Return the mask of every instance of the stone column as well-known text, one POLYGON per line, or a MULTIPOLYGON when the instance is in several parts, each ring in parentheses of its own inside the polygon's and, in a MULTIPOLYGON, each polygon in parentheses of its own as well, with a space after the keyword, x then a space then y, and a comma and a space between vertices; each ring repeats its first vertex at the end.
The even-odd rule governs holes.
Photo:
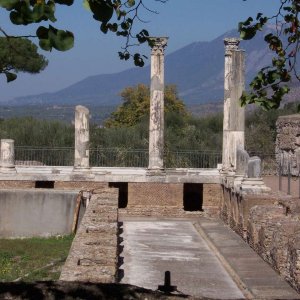
POLYGON ((167 45, 168 37, 152 37, 151 40, 151 75, 150 98, 150 112, 149 135, 149 164, 148 168, 151 170, 159 170, 164 168, 163 156, 164 152, 164 49, 167 45))
POLYGON ((89 169, 89 111, 86 107, 78 105, 75 109, 75 150, 74 169, 89 169))
POLYGON ((0 171, 3 172, 16 172, 15 165, 15 161, 14 144, 14 140, 10 139, 1 139, 0 161, 0 171))
POLYGON ((245 52, 238 48, 240 40, 236 38, 227 38, 224 40, 225 46, 225 67, 224 90, 224 108, 223 131, 223 157, 222 161, 223 167, 223 171, 235 171, 236 167, 236 155, 238 147, 244 150, 244 143, 245 111, 244 107, 241 107, 239 100, 245 87, 245 52))

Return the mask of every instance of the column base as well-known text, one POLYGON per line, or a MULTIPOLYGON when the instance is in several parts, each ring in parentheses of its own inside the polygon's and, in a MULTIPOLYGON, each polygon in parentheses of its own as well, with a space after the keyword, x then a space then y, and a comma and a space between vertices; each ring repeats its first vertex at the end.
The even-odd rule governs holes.
POLYGON ((271 192, 271 188, 267 187, 264 182, 262 178, 245 178, 242 182, 240 188, 242 194, 264 194, 269 193, 271 192))
POLYGON ((72 172, 79 173, 83 172, 87 173, 85 172, 89 172, 91 171, 90 167, 74 167, 72 171, 72 172))
POLYGON ((162 176, 166 175, 166 172, 164 168, 148 168, 146 174, 146 176, 160 176, 164 175, 162 176))
POLYGON ((8 173, 13 174, 17 173, 16 168, 14 167, 0 167, 0 173, 8 173))

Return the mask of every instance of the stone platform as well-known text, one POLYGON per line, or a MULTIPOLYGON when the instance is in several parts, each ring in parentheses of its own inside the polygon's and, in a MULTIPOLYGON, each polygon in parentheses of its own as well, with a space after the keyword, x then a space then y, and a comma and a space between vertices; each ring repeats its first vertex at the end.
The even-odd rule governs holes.
POLYGON ((73 167, 27 166, 16 166, 16 172, 0 172, 0 181, 6 180, 17 181, 72 181, 123 182, 150 182, 173 183, 221 183, 221 178, 217 169, 197 169, 187 168, 167 169, 153 172, 145 168, 117 168, 113 167, 107 168, 97 167, 86 169, 76 169, 75 172, 73 167))

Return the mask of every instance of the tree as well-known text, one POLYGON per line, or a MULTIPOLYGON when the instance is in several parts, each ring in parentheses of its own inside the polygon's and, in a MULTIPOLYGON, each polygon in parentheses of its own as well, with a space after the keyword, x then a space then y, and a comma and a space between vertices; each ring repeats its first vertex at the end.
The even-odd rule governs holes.
MULTIPOLYGON (((120 127, 124 126, 129 127, 135 125, 140 122, 143 117, 149 116, 150 106, 150 91, 149 87, 143 84, 140 84, 135 87, 127 87, 121 92, 121 96, 123 100, 123 102, 105 123, 105 127, 120 127)), ((164 99, 165 103, 165 112, 168 113, 169 112, 178 113, 182 115, 186 115, 185 105, 181 99, 179 99, 177 90, 175 85, 167 85, 165 88, 165 95, 164 99)))
MULTIPOLYGON (((100 29, 104 34, 111 32, 115 34, 126 38, 125 46, 119 53, 120 59, 128 60, 132 58, 136 66, 143 66, 145 56, 138 53, 131 54, 128 50, 131 46, 147 42, 151 44, 148 31, 144 28, 138 32, 134 32, 134 22, 142 22, 139 12, 142 8, 155 14, 156 12, 150 9, 144 4, 144 0, 83 0, 84 6, 91 11, 94 20, 99 21, 100 29), (131 40, 135 40, 134 44, 131 40)), ((55 28, 52 24, 57 20, 55 14, 56 9, 58 5, 66 5, 71 6, 75 0, 26 0, 22 1, 16 0, 0 0, 0 6, 10 12, 10 19, 13 24, 18 25, 26 25, 46 21, 50 23, 48 27, 42 26, 38 27, 35 35, 23 36, 26 37, 34 37, 38 38, 40 47, 48 52, 54 49, 61 51, 66 51, 73 47, 74 43, 74 36, 72 32, 55 28)), ((11 36, 0 26, 0 31, 7 37, 11 36)), ((165 3, 169 0, 153 0, 157 2, 165 3)))
POLYGON ((17 39, 8 39, 4 37, 0 37, 0 73, 5 74, 8 82, 14 80, 18 76, 14 73, 22 72, 33 73, 38 73, 44 69, 47 66, 48 62, 43 55, 38 54, 37 50, 37 46, 28 39, 21 38, 17 39))
MULTIPOLYGON (((266 34, 265 39, 271 49, 276 55, 269 66, 261 70, 254 79, 250 86, 252 90, 249 94, 244 93, 241 99, 243 104, 254 103, 260 105, 266 109, 278 108, 284 95, 288 93, 289 89, 286 83, 291 81, 293 73, 295 78, 300 79, 296 71, 297 63, 297 55, 300 48, 300 34, 299 17, 300 5, 299 0, 280 0, 278 4, 279 7, 277 15, 271 17, 265 16, 261 13, 258 13, 255 20, 251 17, 239 24, 239 30, 242 39, 250 39, 269 22, 275 20, 276 26, 276 34, 266 34)), ((105 34, 109 32, 126 38, 125 46, 119 53, 120 58, 126 60, 132 58, 137 66, 143 66, 145 57, 139 53, 132 54, 129 50, 132 45, 147 43, 151 45, 151 41, 149 38, 149 33, 145 28, 136 33, 134 29, 134 24, 141 21, 140 10, 144 9, 151 11, 145 4, 145 0, 84 0, 85 5, 91 12, 94 19, 99 23, 101 31, 105 34)), ((10 18, 12 23, 18 25, 24 25, 46 21, 52 23, 56 21, 55 10, 58 5, 72 5, 75 0, 26 0, 22 1, 16 0, 0 0, 0 6, 10 12, 10 18)), ((47 28, 41 25, 37 28, 35 37, 39 38, 39 44, 42 49, 50 51, 54 48, 63 51, 70 49, 74 43, 74 34, 68 31, 58 29, 50 24, 47 28)), ((152 1, 164 3, 169 0, 154 0, 152 1)), ((4 35, 9 36, 1 27, 0 30, 4 35)), ((188 5, 183 1, 184 5, 188 5)))

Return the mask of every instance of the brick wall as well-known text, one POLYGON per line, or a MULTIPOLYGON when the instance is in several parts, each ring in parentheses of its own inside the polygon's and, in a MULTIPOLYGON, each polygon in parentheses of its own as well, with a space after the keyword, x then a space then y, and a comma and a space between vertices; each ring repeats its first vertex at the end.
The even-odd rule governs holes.
POLYGON ((220 203, 223 196, 222 186, 218 184, 203 184, 203 210, 211 211, 211 213, 218 213, 219 211, 220 203))
POLYGON ((130 214, 152 215, 177 216, 183 216, 185 211, 194 213, 204 211, 205 213, 212 214, 218 214, 220 199, 222 196, 222 189, 220 185, 216 184, 197 184, 187 183, 183 184, 149 183, 128 183, 128 195, 126 212, 130 214))
POLYGON ((0 189, 22 189, 31 188, 35 188, 35 181, 12 181, 6 180, 8 181, 0 181, 0 189))
POLYGON ((70 190, 74 189, 81 190, 90 190, 107 188, 108 187, 108 183, 100 182, 96 182, 78 181, 56 181, 54 184, 54 188, 57 189, 66 189, 70 190))
POLYGON ((172 206, 183 207, 183 184, 175 184, 153 183, 128 183, 128 206, 144 205, 147 206, 172 206))

